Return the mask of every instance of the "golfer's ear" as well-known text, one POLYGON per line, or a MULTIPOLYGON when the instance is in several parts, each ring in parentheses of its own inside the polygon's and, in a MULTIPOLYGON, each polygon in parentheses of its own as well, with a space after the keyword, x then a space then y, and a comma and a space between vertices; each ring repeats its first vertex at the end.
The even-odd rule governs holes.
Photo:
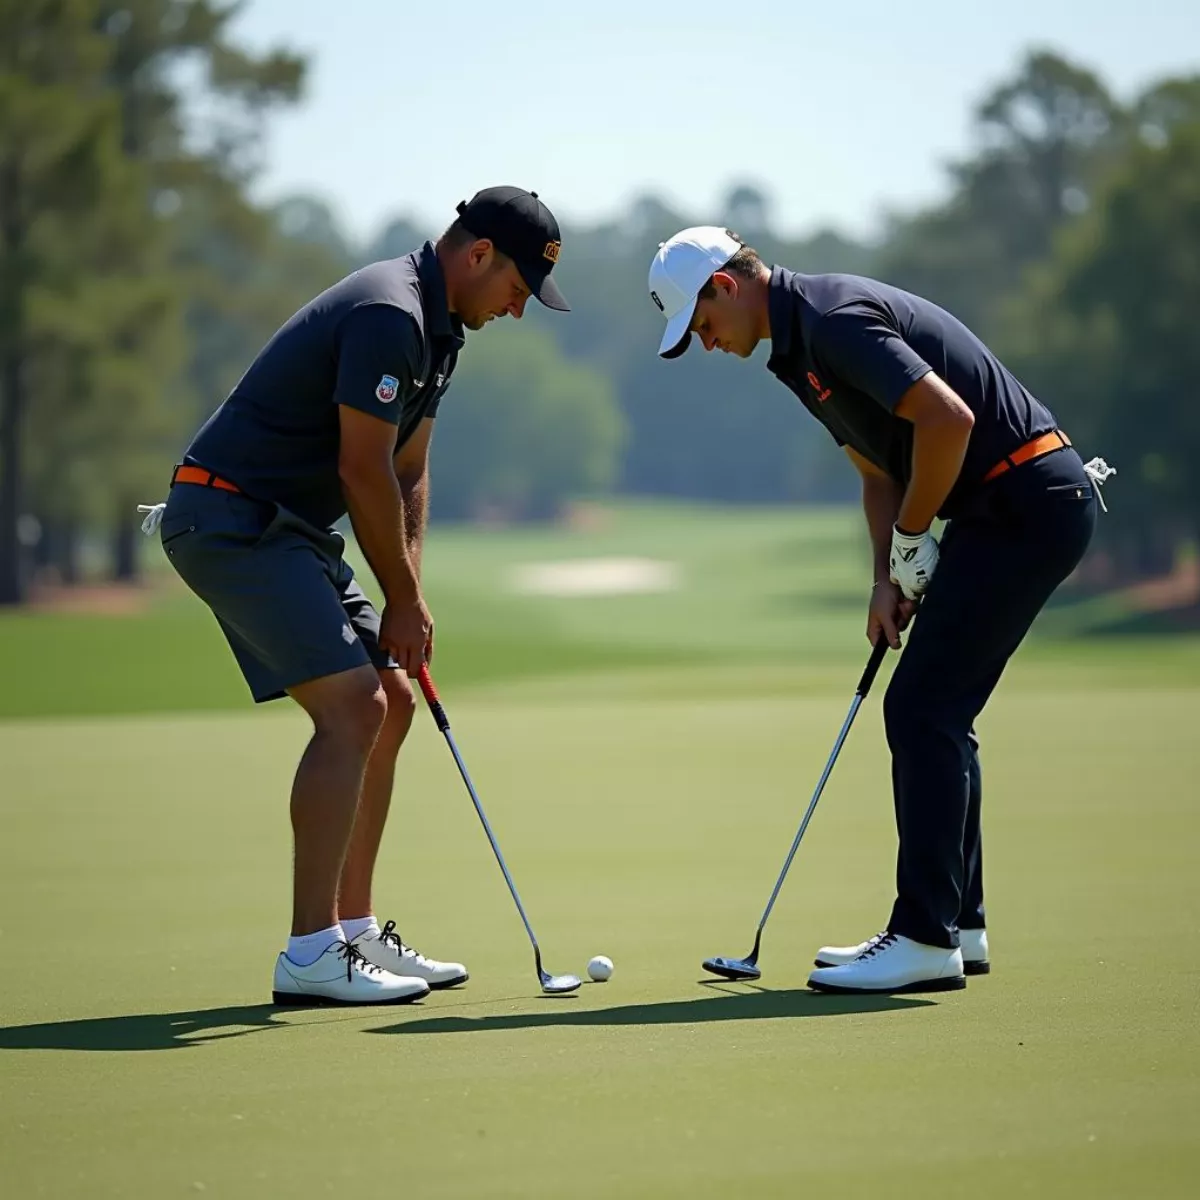
POLYGON ((494 253, 494 246, 490 239, 480 237, 468 248, 468 259, 473 266, 483 266, 489 262, 494 253))
POLYGON ((712 282, 718 291, 726 294, 732 299, 736 299, 739 292, 739 286, 736 277, 723 271, 718 271, 712 277, 712 282))

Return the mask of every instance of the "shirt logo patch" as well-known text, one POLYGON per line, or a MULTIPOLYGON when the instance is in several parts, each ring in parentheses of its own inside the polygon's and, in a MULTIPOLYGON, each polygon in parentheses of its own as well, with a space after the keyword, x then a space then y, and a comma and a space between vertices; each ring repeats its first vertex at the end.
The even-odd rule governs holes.
POLYGON ((396 398, 399 382, 397 378, 390 375, 384 374, 381 379, 375 391, 376 398, 383 403, 389 403, 396 398))
POLYGON ((807 373, 807 380, 809 384, 817 394, 818 401, 825 402, 832 394, 830 389, 824 387, 812 371, 807 373))

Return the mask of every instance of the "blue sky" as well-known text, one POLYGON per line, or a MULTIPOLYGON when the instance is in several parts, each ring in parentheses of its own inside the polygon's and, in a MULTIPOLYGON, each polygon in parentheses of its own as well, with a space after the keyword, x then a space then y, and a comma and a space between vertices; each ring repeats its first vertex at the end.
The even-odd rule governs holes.
POLYGON ((365 237, 389 216, 406 214, 440 227, 460 199, 492 183, 512 183, 539 191, 561 218, 587 222, 611 215, 639 193, 654 191, 703 219, 732 181, 753 180, 771 196, 776 223, 791 233, 829 224, 851 234, 870 235, 888 208, 906 209, 936 198, 945 186, 942 164, 968 146, 970 106, 1032 46, 1048 46, 1096 70, 1122 98, 1163 74, 1200 72, 1200 2, 1165 0, 1109 6, 1075 0, 1008 0, 1002 5, 924 0, 911 5, 865 0, 838 5, 779 0, 584 3, 369 0, 250 0, 234 31, 255 49, 283 43, 312 57, 308 96, 295 111, 273 116, 257 195, 268 200, 295 189, 319 193, 331 204, 352 236, 365 237))

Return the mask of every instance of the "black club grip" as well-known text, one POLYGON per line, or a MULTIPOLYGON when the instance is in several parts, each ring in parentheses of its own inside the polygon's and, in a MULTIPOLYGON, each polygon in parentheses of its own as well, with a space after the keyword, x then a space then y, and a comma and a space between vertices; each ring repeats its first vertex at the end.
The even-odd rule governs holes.
POLYGON ((889 648, 886 636, 881 634, 874 647, 856 690, 857 695, 865 697, 869 691, 881 666, 889 648))

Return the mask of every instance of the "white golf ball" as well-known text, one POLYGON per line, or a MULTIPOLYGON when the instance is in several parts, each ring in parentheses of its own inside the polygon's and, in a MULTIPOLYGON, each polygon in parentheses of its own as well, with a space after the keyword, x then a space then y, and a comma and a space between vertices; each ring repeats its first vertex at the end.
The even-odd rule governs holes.
POLYGON ((614 967, 611 959, 603 955, 593 957, 589 962, 587 968, 589 977, 594 981, 600 982, 607 981, 612 975, 614 967))

